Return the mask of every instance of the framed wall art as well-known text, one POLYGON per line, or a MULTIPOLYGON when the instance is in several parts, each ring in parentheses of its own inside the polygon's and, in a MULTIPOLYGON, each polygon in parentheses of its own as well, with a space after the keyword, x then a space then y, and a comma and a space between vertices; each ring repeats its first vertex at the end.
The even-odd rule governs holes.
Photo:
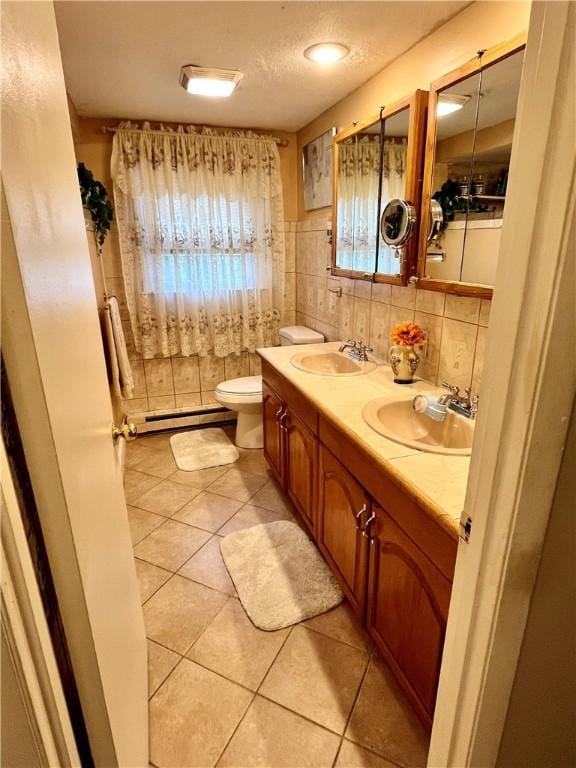
POLYGON ((309 211, 332 205, 332 139, 336 132, 336 128, 333 127, 303 147, 303 174, 304 196, 304 210, 309 211))

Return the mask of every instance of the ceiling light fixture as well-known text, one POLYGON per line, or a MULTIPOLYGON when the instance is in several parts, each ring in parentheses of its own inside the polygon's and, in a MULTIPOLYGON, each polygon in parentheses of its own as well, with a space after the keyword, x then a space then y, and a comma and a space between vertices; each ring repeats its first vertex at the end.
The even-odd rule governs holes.
POLYGON ((459 110, 472 98, 468 95, 464 95, 445 93, 440 96, 437 105, 437 109, 436 111, 437 117, 442 117, 459 110))
POLYGON ((215 98, 222 98, 230 96, 243 76, 241 72, 234 70, 229 70, 213 68, 206 68, 193 65, 186 65, 181 68, 180 77, 180 85, 190 94, 210 97, 215 98))
POLYGON ((329 64, 334 63, 344 58, 349 55, 350 49, 346 46, 339 43, 328 42, 315 44, 307 48, 304 52, 304 56, 311 61, 322 64, 329 64))

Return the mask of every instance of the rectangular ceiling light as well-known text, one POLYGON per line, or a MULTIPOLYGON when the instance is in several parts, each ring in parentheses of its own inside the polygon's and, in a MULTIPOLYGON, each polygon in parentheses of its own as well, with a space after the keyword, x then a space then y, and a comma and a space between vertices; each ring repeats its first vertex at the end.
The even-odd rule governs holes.
POLYGON ((234 70, 230 70, 211 68, 205 68, 191 65, 181 67, 180 82, 181 86, 191 94, 216 98, 221 98, 230 96, 243 76, 241 72, 234 70))

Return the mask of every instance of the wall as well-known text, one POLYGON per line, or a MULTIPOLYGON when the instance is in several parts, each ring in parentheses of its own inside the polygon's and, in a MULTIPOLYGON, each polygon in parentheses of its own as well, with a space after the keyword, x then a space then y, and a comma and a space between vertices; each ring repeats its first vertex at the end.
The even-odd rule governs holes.
MULTIPOLYGON (((92 245, 90 252, 99 309, 103 307, 104 289, 118 297, 135 381, 135 388, 132 399, 122 401, 122 409, 129 414, 184 411, 203 406, 208 407, 215 403, 213 393, 217 384, 225 379, 258 374, 260 370, 259 357, 247 353, 222 359, 211 356, 205 358, 189 357, 158 358, 144 361, 134 347, 124 293, 117 229, 114 223, 103 249, 102 262, 93 245, 93 233, 87 232, 92 245)), ((83 162, 105 186, 112 198, 112 182, 110 172, 110 161, 112 146, 112 134, 103 132, 102 127, 117 125, 119 120, 104 120, 76 117, 72 104, 71 108, 71 123, 73 127, 77 162, 83 162)), ((279 148, 283 186, 285 216, 294 218, 296 213, 296 135, 284 132, 273 133, 288 142, 288 146, 279 148)), ((284 325, 295 324, 296 281, 295 276, 295 226, 286 220, 285 227, 286 257, 284 325)))
POLYGON ((576 579, 575 564, 576 518, 574 514, 576 450, 576 412, 573 412, 536 583, 504 728, 497 764, 498 768, 561 768, 576 765, 576 732, 574 728, 574 717, 576 710, 576 579))
POLYGON ((387 361, 390 331, 395 324, 406 321, 416 322, 429 332, 427 357, 422 360, 417 374, 437 383, 446 380, 463 388, 469 386, 478 392, 482 371, 485 345, 491 302, 474 298, 458 297, 443 293, 389 285, 329 276, 327 269, 330 265, 331 249, 326 232, 326 223, 319 219, 298 222, 296 238, 297 322, 322 332, 330 340, 359 339, 373 347, 375 356, 387 361), (342 288, 342 297, 330 291, 342 288))

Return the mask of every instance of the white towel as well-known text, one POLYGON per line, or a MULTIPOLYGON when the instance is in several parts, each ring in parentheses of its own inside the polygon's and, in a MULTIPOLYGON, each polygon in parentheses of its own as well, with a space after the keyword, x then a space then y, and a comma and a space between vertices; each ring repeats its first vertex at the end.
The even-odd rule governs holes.
POLYGON ((134 389, 134 382, 123 331, 118 302, 116 297, 110 297, 107 302, 105 313, 105 326, 109 352, 111 383, 114 391, 118 396, 128 399, 132 397, 134 389))

